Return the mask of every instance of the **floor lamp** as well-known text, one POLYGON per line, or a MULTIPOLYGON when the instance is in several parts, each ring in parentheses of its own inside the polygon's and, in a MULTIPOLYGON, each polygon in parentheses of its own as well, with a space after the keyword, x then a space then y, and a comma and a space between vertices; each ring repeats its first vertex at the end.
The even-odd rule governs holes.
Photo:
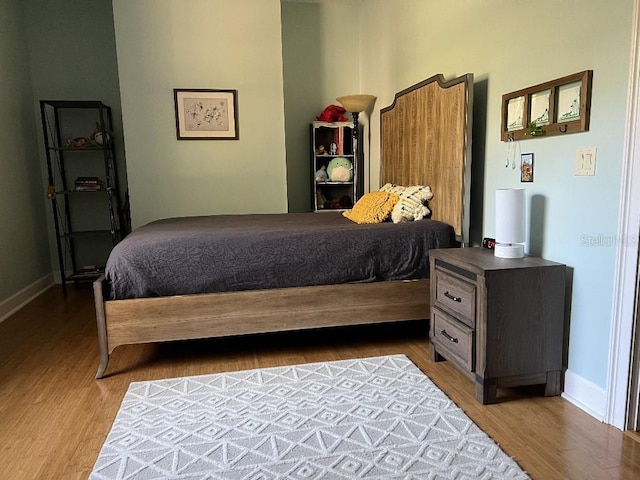
MULTIPOLYGON (((367 108, 376 97, 372 95, 364 94, 352 94, 335 98, 345 109, 348 112, 352 113, 354 127, 352 131, 353 141, 353 147, 354 163, 358 162, 358 146, 359 124, 358 122, 359 114, 367 109, 367 108)), ((356 189, 356 197, 357 195, 357 178, 354 178, 354 186, 356 189)), ((370 184, 370 164, 368 165, 369 177, 369 189, 371 189, 370 184)), ((353 171, 358 171, 357 166, 353 171)))

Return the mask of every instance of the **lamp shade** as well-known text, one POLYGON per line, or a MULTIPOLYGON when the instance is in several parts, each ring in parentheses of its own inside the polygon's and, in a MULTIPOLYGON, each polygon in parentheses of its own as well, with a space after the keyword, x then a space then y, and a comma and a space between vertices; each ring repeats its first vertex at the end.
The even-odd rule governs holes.
POLYGON ((372 95, 364 94, 355 94, 351 95, 348 95, 335 98, 348 112, 363 112, 376 97, 372 95))
POLYGON ((525 241, 525 189, 498 189, 496 192, 496 200, 495 215, 496 223, 495 234, 496 248, 495 255, 501 257, 513 258, 522 257, 524 249, 522 245, 510 246, 516 248, 507 248, 503 244, 518 244, 525 241))

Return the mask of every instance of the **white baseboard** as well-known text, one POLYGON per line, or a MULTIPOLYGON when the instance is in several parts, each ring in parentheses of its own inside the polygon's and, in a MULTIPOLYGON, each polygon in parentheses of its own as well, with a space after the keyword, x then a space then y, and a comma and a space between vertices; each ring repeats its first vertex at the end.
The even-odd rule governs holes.
POLYGON ((604 420, 607 402, 607 394, 605 390, 571 371, 567 370, 565 374, 564 392, 561 396, 600 421, 604 420))
POLYGON ((7 318, 50 287, 54 285, 53 274, 49 273, 43 277, 19 291, 10 297, 0 302, 0 322, 4 321, 7 318))

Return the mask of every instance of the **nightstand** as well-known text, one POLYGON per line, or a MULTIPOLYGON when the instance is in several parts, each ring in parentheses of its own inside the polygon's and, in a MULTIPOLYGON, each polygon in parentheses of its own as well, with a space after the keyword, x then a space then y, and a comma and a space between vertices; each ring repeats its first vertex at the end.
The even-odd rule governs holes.
POLYGON ((495 258, 492 250, 481 248, 450 248, 430 250, 431 288, 432 302, 430 328, 431 357, 435 361, 449 360, 476 383, 475 398, 483 404, 496 403, 496 388, 538 384, 545 384, 545 396, 560 395, 562 387, 564 310, 566 265, 535 257, 526 257, 518 259, 495 258))

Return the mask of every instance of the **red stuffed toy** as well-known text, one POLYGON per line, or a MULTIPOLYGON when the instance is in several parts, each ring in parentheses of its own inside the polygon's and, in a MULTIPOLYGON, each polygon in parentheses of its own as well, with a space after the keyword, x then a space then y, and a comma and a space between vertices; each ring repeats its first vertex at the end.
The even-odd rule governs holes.
POLYGON ((343 115, 346 111, 343 107, 336 105, 328 105, 320 115, 316 117, 317 120, 331 123, 338 121, 343 122, 349 120, 343 115))

